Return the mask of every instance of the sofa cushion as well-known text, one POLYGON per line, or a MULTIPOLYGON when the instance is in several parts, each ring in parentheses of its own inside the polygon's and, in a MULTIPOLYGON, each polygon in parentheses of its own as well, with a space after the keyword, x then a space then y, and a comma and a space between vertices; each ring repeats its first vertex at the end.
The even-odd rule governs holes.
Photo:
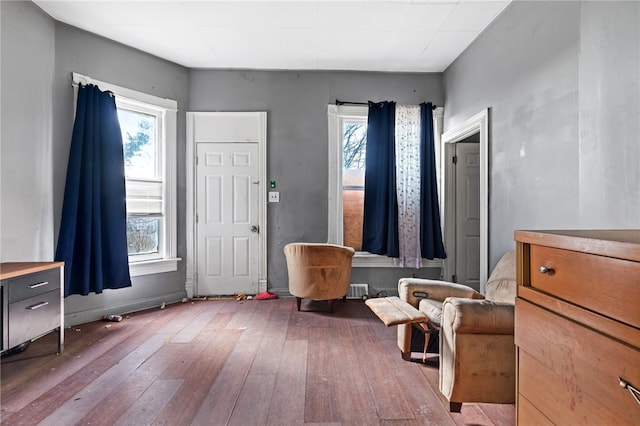
POLYGON ((514 304, 517 290, 516 275, 515 252, 511 251, 504 254, 492 272, 487 283, 485 294, 487 300, 498 302, 502 302, 514 304))

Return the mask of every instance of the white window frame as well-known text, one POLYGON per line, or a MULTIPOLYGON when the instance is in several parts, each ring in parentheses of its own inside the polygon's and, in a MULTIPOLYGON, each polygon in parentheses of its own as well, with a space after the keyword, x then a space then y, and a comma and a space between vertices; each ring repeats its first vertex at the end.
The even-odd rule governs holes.
POLYGON ((118 98, 131 105, 139 105, 152 111, 158 111, 162 117, 158 134, 163 139, 160 143, 164 152, 164 162, 162 171, 164 184, 163 192, 163 228, 160 233, 164 238, 160 248, 160 254, 151 260, 147 255, 135 256, 135 261, 130 256, 129 267, 131 277, 177 271, 177 262, 181 260, 177 255, 177 212, 176 167, 177 124, 177 101, 158 97, 97 80, 77 73, 73 73, 73 83, 77 97, 77 85, 94 84, 104 91, 111 91, 118 98))
MULTIPOLYGON (((328 173, 328 243, 343 245, 343 214, 342 191, 342 157, 343 153, 342 138, 342 130, 344 121, 368 119, 368 106, 350 105, 328 105, 328 154, 329 158, 328 173)), ((352 267, 378 267, 397 268, 393 258, 374 254, 364 251, 357 251, 352 262, 352 267)), ((440 114, 435 114, 434 123, 434 135, 436 139, 435 144, 438 148, 440 138, 442 118, 442 108, 438 108, 440 114)), ((442 259, 431 260, 423 258, 423 267, 442 267, 442 259)))

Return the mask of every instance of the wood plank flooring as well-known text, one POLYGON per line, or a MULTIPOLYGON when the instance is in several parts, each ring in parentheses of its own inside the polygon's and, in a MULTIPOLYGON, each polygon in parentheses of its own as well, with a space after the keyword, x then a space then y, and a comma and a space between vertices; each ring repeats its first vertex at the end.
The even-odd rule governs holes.
POLYGON ((56 332, 36 340, 25 352, 3 358, 0 367, 0 422, 4 425, 244 425, 515 425, 514 405, 464 404, 461 413, 448 413, 448 402, 439 394, 437 365, 404 362, 397 347, 395 328, 386 328, 361 301, 337 301, 333 315, 326 312, 327 302, 302 301, 303 312, 297 312, 294 298, 259 301, 216 300, 187 302, 128 315, 120 323, 99 321, 65 329, 65 352, 56 356, 56 332))

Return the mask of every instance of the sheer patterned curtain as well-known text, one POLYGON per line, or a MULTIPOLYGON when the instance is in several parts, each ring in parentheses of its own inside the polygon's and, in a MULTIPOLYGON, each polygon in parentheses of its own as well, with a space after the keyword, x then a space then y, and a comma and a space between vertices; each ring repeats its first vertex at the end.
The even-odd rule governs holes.
POLYGON ((396 106, 395 133, 396 161, 396 189, 398 206, 399 256, 396 262, 399 267, 422 268, 422 260, 420 243, 421 227, 421 157, 420 146, 421 124, 421 106, 396 106))
POLYGON ((416 268, 422 268, 422 259, 446 258, 441 232, 436 181, 432 103, 424 103, 418 106, 398 106, 393 102, 386 101, 378 103, 370 102, 367 135, 362 250, 394 258, 397 266, 416 268))

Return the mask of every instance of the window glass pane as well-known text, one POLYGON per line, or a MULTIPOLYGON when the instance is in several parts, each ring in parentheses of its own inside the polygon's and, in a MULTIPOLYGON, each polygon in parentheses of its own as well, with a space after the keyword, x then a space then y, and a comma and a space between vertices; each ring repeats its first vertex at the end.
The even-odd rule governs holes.
POLYGON ((360 170, 364 170, 365 166, 366 138, 367 124, 362 122, 345 121, 343 127, 343 168, 350 170, 355 169, 360 170))
POLYGON ((343 126, 343 168, 342 172, 343 222, 343 243, 360 251, 362 247, 362 231, 364 203, 364 180, 367 124, 362 121, 344 121, 343 126))
POLYGON ((128 255, 137 255, 158 253, 159 249, 159 239, 160 223, 161 219, 158 217, 143 217, 129 216, 127 219, 127 229, 128 255))
POLYGON ((152 179, 158 179, 158 159, 157 120, 156 116, 126 109, 118 108, 118 116, 122 132, 125 166, 125 174, 127 178, 152 179))

